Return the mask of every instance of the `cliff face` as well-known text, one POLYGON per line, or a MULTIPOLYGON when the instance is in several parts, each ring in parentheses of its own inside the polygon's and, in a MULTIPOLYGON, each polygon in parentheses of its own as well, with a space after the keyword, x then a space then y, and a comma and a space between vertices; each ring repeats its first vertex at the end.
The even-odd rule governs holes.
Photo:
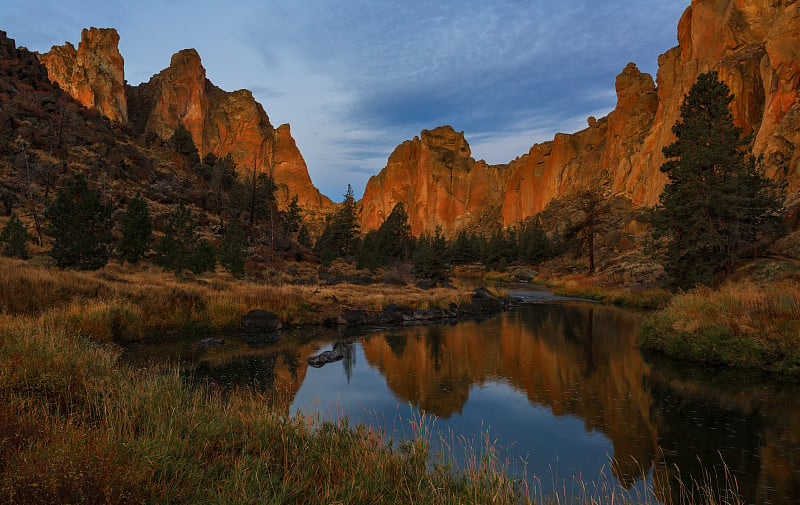
POLYGON ((280 207, 285 208, 294 195, 298 195, 298 202, 305 214, 306 220, 317 225, 324 221, 324 215, 333 209, 333 203, 318 191, 311 181, 305 162, 290 133, 289 124, 274 129, 265 111, 248 90, 227 92, 213 85, 207 78, 198 53, 193 49, 185 49, 173 55, 170 66, 145 83, 127 89, 131 107, 131 121, 139 131, 156 134, 163 139, 169 139, 179 123, 183 123, 192 135, 202 156, 210 152, 220 156, 231 154, 239 169, 246 172, 255 166, 257 171, 270 173, 278 187, 276 197, 280 207))
MULTIPOLYGON (((484 168, 494 184, 471 184, 467 192, 451 190, 442 163, 414 153, 423 150, 424 139, 401 144, 379 175, 371 179, 362 201, 364 230, 376 228, 395 202, 402 201, 409 207, 435 211, 435 220, 413 219, 415 233, 438 225, 448 232, 467 226, 469 218, 500 206, 503 225, 513 225, 541 211, 552 200, 573 191, 605 183, 614 194, 625 196, 639 206, 655 205, 667 179, 659 170, 664 161, 662 149, 675 140, 671 129, 679 117, 681 103, 700 73, 716 70, 735 96, 731 108, 737 125, 754 138, 753 154, 762 155, 767 176, 787 181, 789 193, 800 190, 800 102, 797 97, 800 78, 800 3, 795 0, 693 0, 678 25, 678 46, 660 55, 656 84, 630 63, 616 79, 617 106, 605 119, 589 118, 589 128, 573 134, 557 134, 553 141, 534 145, 528 153, 503 166, 484 168), (479 202, 490 206, 482 209, 472 203, 479 202), (443 212, 438 209, 451 209, 455 212, 443 212)), ((465 143, 457 149, 445 145, 438 159, 456 156, 469 147, 465 143)), ((472 160, 463 162, 458 173, 471 173, 472 160)))
POLYGON ((367 231, 378 228, 398 202, 403 202, 414 234, 435 230, 437 226, 447 235, 480 222, 484 216, 492 214, 493 209, 499 211, 500 195, 505 185, 505 167, 491 166, 482 161, 476 162, 471 156, 471 152, 462 132, 456 132, 448 125, 431 130, 423 130, 420 136, 400 144, 390 156, 386 167, 377 175, 370 178, 361 201, 362 230, 367 231))
POLYGON ((61 46, 53 46, 49 52, 40 56, 40 60, 47 69, 51 81, 58 83, 61 88, 87 107, 95 108, 112 120, 120 122, 127 122, 127 107, 124 89, 124 61, 118 50, 119 37, 115 29, 99 29, 93 27, 82 31, 81 41, 77 50, 68 42, 61 46))
POLYGON ((171 136, 178 124, 182 122, 192 135, 202 156, 210 152, 222 157, 230 153, 241 171, 250 171, 254 165, 258 171, 271 173, 278 188, 276 195, 280 207, 285 208, 295 194, 312 229, 318 228, 335 205, 315 188, 308 174, 307 166, 290 133, 288 124, 274 129, 265 111, 248 90, 227 92, 213 85, 207 78, 198 53, 193 49, 183 50, 173 55, 169 67, 152 77, 150 81, 135 87, 124 85, 123 61, 118 50, 119 37, 114 29, 83 29, 81 42, 77 51, 70 43, 52 48, 50 52, 39 56, 51 79, 85 106, 96 108, 113 120, 130 123, 139 133, 155 134, 165 140, 171 136))

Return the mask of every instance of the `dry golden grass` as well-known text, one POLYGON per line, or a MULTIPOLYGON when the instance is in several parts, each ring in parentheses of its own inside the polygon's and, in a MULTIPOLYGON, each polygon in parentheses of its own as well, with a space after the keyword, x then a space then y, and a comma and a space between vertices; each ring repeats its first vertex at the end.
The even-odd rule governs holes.
POLYGON ((0 316, 18 316, 59 322, 73 331, 101 342, 136 339, 149 333, 202 328, 210 330, 227 328, 236 325, 243 314, 255 308, 272 311, 288 324, 320 324, 349 309, 379 310, 390 303, 421 309, 446 306, 452 302, 460 303, 469 299, 470 292, 467 288, 421 290, 414 287, 379 284, 368 286, 341 284, 330 286, 289 285, 273 286, 242 281, 220 272, 200 277, 182 279, 151 266, 130 267, 112 263, 101 271, 89 272, 62 270, 21 261, 2 258, 0 262, 0 316))
POLYGON ((608 287, 601 284, 593 277, 581 274, 575 274, 563 277, 550 279, 544 282, 557 295, 593 300, 625 307, 645 309, 654 309, 663 307, 668 303, 672 296, 669 291, 657 288, 645 289, 623 289, 616 287, 608 287))
POLYGON ((775 280, 756 281, 747 279, 727 284, 717 289, 702 287, 675 296, 666 308, 648 318, 643 327, 643 347, 677 357, 724 365, 763 369, 768 371, 793 374, 800 373, 800 281, 796 277, 788 276, 775 280))

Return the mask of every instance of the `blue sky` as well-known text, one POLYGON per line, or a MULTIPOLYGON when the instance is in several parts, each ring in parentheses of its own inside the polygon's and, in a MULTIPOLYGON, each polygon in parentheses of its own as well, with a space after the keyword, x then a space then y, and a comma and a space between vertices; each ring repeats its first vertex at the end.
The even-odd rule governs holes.
POLYGON ((116 0, 29 0, 0 2, 0 27, 20 44, 40 52, 68 40, 77 46, 82 27, 113 27, 119 30, 127 80, 136 85, 168 66, 172 53, 191 46, 198 50, 210 80, 225 90, 249 88, 264 106, 274 126, 288 122, 316 185, 333 200, 340 200, 349 182, 359 197, 369 176, 379 172, 395 145, 418 134, 420 130, 448 124, 465 133, 475 158, 503 164, 528 151, 532 143, 550 140, 556 132, 573 132, 585 127, 587 115, 603 116, 615 107, 614 79, 629 61, 655 76, 658 55, 676 45, 676 24, 689 1, 663 0, 457 0, 388 2, 360 0, 228 1, 146 0, 131 2, 116 0))

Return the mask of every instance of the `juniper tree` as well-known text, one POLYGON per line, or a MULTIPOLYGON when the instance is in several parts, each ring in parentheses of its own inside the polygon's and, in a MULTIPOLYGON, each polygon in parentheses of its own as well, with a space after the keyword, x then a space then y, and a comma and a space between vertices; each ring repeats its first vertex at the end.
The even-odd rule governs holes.
POLYGON ((237 278, 243 276, 246 257, 246 242, 244 234, 238 223, 234 220, 229 224, 225 234, 220 244, 219 257, 220 262, 227 271, 237 278))
POLYGON ((80 174, 68 180, 65 185, 58 193, 55 200, 45 211, 45 216, 48 220, 47 233, 54 238, 50 254, 60 268, 76 268, 84 270, 92 270, 100 268, 108 262, 110 245, 112 240, 111 206, 101 202, 99 191, 89 188, 86 178, 80 174))
POLYGON ((138 193, 128 204, 125 213, 122 217, 121 228, 122 235, 116 246, 117 250, 124 260, 135 264, 142 258, 147 251, 152 240, 152 232, 153 230, 152 221, 146 201, 138 193))
POLYGON ((321 257, 324 264, 338 257, 345 258, 351 258, 358 252, 360 245, 359 235, 360 227, 358 221, 357 208, 351 186, 349 184, 341 206, 332 214, 326 218, 326 226, 315 245, 315 250, 321 257))
POLYGON ((448 280, 452 270, 452 267, 448 257, 448 251, 445 239, 441 234, 441 230, 437 227, 433 235, 425 233, 420 236, 416 244, 413 261, 415 274, 420 278, 429 279, 436 283, 438 283, 448 280))
POLYGON ((26 259, 28 255, 27 243, 30 239, 25 227, 16 214, 13 214, 8 222, 0 234, 0 244, 3 244, 3 254, 8 257, 13 257, 22 259, 26 259))
POLYGON ((758 171, 755 159, 748 150, 749 139, 741 137, 741 129, 735 126, 729 106, 733 98, 727 86, 719 80, 716 71, 700 75, 682 103, 680 118, 672 128, 677 140, 663 149, 667 160, 660 169, 668 175, 668 181, 652 214, 653 232, 658 254, 674 286, 684 288, 700 283, 710 285, 719 273, 731 271, 743 252, 756 244, 761 234, 779 230, 781 205, 773 185, 758 171))
POLYGON ((187 208, 181 203, 172 213, 165 229, 165 233, 156 246, 156 260, 157 264, 178 274, 186 269, 196 273, 213 270, 216 262, 215 251, 212 245, 200 237, 196 223, 192 217, 191 210, 187 208))

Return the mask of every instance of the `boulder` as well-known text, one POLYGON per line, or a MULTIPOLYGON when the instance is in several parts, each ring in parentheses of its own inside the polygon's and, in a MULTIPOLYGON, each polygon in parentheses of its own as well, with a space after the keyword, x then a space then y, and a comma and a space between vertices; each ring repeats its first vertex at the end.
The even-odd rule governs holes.
POLYGON ((313 356, 307 358, 307 363, 311 366, 316 368, 320 368, 325 365, 329 363, 335 362, 343 359, 344 355, 340 349, 333 348, 333 350, 325 351, 317 355, 313 356))

